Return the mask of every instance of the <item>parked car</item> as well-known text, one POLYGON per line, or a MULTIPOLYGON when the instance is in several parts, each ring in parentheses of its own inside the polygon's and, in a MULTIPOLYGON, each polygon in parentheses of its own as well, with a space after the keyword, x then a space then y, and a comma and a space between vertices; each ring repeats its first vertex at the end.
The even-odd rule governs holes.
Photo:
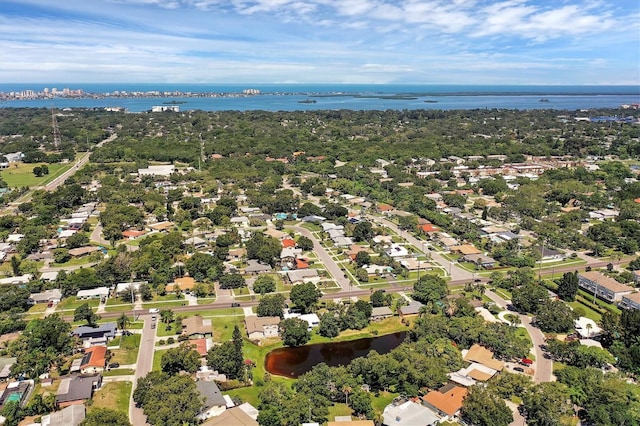
POLYGON ((159 309, 157 308, 150 308, 149 311, 150 314, 155 314, 159 313, 159 309))
POLYGON ((515 370, 513 371, 524 372, 524 369, 521 367, 517 367, 517 366, 512 369, 515 370))
POLYGON ((531 366, 533 364, 533 360, 526 358, 524 358, 520 360, 520 362, 522 365, 531 366))
POLYGON ((116 362, 109 364, 109 368, 112 369, 116 369, 120 367, 120 364, 116 362))
POLYGON ((232 304, 231 302, 231 307, 240 307, 240 303, 234 302, 232 304))

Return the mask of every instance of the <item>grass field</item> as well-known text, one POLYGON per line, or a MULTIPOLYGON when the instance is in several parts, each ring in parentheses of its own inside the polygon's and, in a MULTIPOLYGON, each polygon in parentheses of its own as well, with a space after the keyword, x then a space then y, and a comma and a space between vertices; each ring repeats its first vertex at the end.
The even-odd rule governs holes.
POLYGON ((125 375, 125 376, 129 375, 133 375, 135 374, 135 370, 134 369, 120 368, 118 369, 112 369, 108 371, 105 371, 101 374, 106 377, 114 376, 118 376, 125 375))
POLYGON ((135 364, 137 360, 138 353, 138 349, 140 345, 141 334, 134 334, 130 336, 124 336, 120 338, 119 349, 114 349, 111 351, 113 355, 111 362, 116 362, 125 365, 131 364, 135 364))
POLYGON ((47 165, 49 169, 49 174, 41 177, 36 177, 33 173, 33 168, 47 163, 35 163, 31 164, 23 163, 14 163, 8 168, 1 171, 0 175, 10 187, 39 186, 45 185, 60 175, 73 166, 73 162, 65 164, 56 163, 47 165))
POLYGON ((152 368, 152 371, 161 371, 161 361, 162 355, 168 351, 168 349, 161 349, 159 350, 155 350, 154 353, 152 368))
POLYGON ((124 381, 120 382, 113 382, 107 383, 99 390, 94 393, 93 401, 88 410, 90 413, 92 409, 99 408, 109 408, 124 413, 128 415, 128 410, 131 391, 132 387, 132 383, 128 381, 124 381))

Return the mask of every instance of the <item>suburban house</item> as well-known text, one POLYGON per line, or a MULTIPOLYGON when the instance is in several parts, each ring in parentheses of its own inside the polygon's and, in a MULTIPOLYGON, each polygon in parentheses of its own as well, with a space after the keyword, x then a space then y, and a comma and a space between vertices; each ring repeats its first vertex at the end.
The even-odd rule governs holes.
POLYGON ((79 290, 76 295, 77 299, 82 300, 96 299, 105 300, 109 297, 110 291, 109 287, 100 287, 92 289, 79 290))
POLYGON ((188 291, 193 289, 196 283, 194 278, 189 276, 184 276, 186 277, 175 278, 173 283, 167 284, 166 289, 168 292, 172 292, 176 289, 176 285, 181 291, 188 291))
POLYGON ((191 339, 200 339, 210 337, 212 337, 212 328, 211 319, 204 320, 199 314, 194 316, 188 317, 182 320, 182 334, 187 336, 191 339))
POLYGON ((421 303, 417 301, 413 301, 408 304, 409 305, 402 306, 398 309, 399 315, 402 317, 412 315, 417 315, 420 311, 420 310, 424 305, 421 303))
POLYGON ((166 233, 172 229, 173 229, 175 225, 173 222, 167 221, 161 221, 163 222, 159 222, 152 224, 147 225, 147 227, 150 231, 155 232, 159 232, 166 233))
POLYGON ((94 246, 84 246, 86 247, 81 247, 70 249, 68 252, 71 257, 81 257, 101 250, 100 247, 94 246))
POLYGON ((106 358, 107 346, 93 346, 86 349, 81 361, 80 370, 81 374, 86 374, 103 373, 106 363, 106 358))
POLYGON ((18 285, 27 284, 33 278, 33 274, 24 274, 20 276, 9 277, 0 279, 0 285, 20 284, 18 285))
POLYGON ((50 290, 46 290, 42 292, 38 293, 32 293, 29 297, 29 302, 33 304, 44 303, 50 303, 55 304, 59 303, 62 298, 62 294, 60 289, 52 289, 50 290))
POLYGON ((439 424, 440 417, 432 410, 418 403, 411 401, 407 401, 402 404, 398 405, 391 404, 386 406, 383 412, 383 424, 386 426, 434 426, 439 424))
POLYGON ((13 357, 0 357, 0 381, 7 381, 10 375, 12 365, 16 364, 17 358, 13 357))
POLYGON ((623 296, 631 294, 634 290, 634 288, 617 282, 617 281, 597 271, 590 271, 588 272, 582 272, 578 274, 579 286, 588 292, 597 296, 609 302, 620 302, 623 296))
POLYGON ((566 255, 557 250, 541 246, 532 246, 531 249, 535 254, 540 254, 541 258, 541 261, 545 261, 564 260, 566 257, 566 255))
POLYGON ((207 355, 208 351, 212 347, 212 343, 211 339, 206 338, 203 338, 199 339, 194 339, 190 340, 190 342, 195 350, 198 352, 201 357, 205 357, 207 355))
POLYGON ((201 420, 205 420, 212 417, 218 416, 226 410, 226 401, 217 385, 214 381, 196 381, 196 387, 200 395, 200 396, 204 398, 204 408, 197 417, 201 420))
POLYGON ((63 409, 41 417, 40 426, 77 426, 85 419, 86 413, 85 405, 79 404, 77 405, 72 405, 68 406, 63 409))
POLYGON ((408 251, 405 247, 395 243, 394 243, 389 247, 387 248, 386 252, 389 256, 393 258, 400 257, 404 257, 408 256, 409 252, 408 251))
POLYGON ((291 313, 284 313, 284 319, 295 318, 308 322, 308 330, 311 331, 313 327, 318 327, 320 323, 320 318, 314 313, 307 314, 291 313))
POLYGON ((426 406, 436 411, 442 421, 452 420, 459 412, 462 406, 464 399, 469 391, 465 388, 449 383, 437 390, 432 391, 421 398, 426 405, 426 406))
POLYGON ((374 420, 351 420, 351 416, 335 416, 334 421, 328 421, 326 426, 375 426, 374 420))
POLYGON ((372 310, 371 317, 370 317, 372 321, 380 320, 393 316, 393 313, 389 307, 385 306, 380 306, 382 307, 373 307, 372 310))
POLYGON ((636 292, 626 295, 621 298, 620 306, 627 309, 633 309, 640 310, 640 292, 636 292))
POLYGON ((260 340, 265 338, 278 337, 279 333, 279 324, 281 320, 280 317, 269 317, 247 316, 245 319, 245 325, 248 337, 252 340, 260 340))
POLYGON ((102 377, 99 373, 95 375, 87 376, 78 375, 76 376, 69 376, 62 378, 56 396, 56 403, 59 408, 63 408, 71 405, 82 404, 93 396, 93 392, 101 387, 102 383, 102 377))
POLYGON ((75 336, 84 341, 91 339, 104 339, 102 338, 110 339, 114 338, 116 334, 116 323, 104 323, 99 325, 96 327, 84 326, 80 326, 71 332, 75 336))
POLYGON ((316 269, 298 269, 294 270, 286 271, 286 275, 290 283, 294 285, 297 284, 312 282, 317 282, 320 278, 316 269))
POLYGON ((258 422, 239 406, 236 406, 225 411, 217 417, 212 417, 200 425, 202 426, 259 426, 258 422))
POLYGON ((245 269, 245 273, 250 274, 257 274, 270 272, 273 268, 268 264, 264 264, 259 262, 259 261, 252 259, 251 259, 247 261, 247 266, 245 269))
POLYGON ((463 355, 463 359, 468 362, 474 362, 494 370, 497 372, 502 370, 504 367, 504 362, 493 358, 493 352, 486 348, 477 344, 475 344, 463 355))
POLYGON ((474 246, 469 244, 464 244, 462 245, 449 247, 449 250, 453 253, 458 253, 464 256, 469 255, 477 254, 481 254, 481 251, 474 246))
POLYGON ((122 232, 123 239, 124 238, 125 238, 129 240, 134 240, 146 234, 146 231, 141 231, 133 229, 129 229, 122 232))
POLYGON ((465 255, 460 259, 463 261, 473 263, 485 269, 492 269, 498 261, 488 256, 481 254, 468 254, 470 255, 465 255))

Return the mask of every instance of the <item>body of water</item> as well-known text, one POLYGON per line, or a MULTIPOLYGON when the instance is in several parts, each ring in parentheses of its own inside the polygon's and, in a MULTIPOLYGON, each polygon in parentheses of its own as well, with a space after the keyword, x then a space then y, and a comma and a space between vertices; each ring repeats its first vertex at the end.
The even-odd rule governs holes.
POLYGON ((86 93, 101 94, 118 92, 161 92, 200 93, 213 94, 206 97, 179 96, 137 97, 62 98, 1 101, 0 107, 89 108, 122 107, 131 112, 149 111, 152 106, 174 104, 179 106, 181 111, 192 110, 216 111, 227 110, 245 111, 250 110, 281 111, 310 110, 334 110, 338 109, 365 110, 440 109, 444 110, 497 108, 502 109, 546 109, 573 110, 603 108, 616 108, 622 105, 640 102, 640 88, 636 86, 487 86, 453 85, 277 85, 270 84, 238 85, 140 84, 50 84, 0 84, 0 92, 18 92, 26 90, 43 91, 44 87, 57 88, 81 89, 86 93), (258 89, 262 94, 251 96, 239 96, 246 89, 258 89))
POLYGON ((287 347, 275 349, 268 354, 265 360, 265 369, 272 374, 295 378, 309 371, 317 364, 324 363, 330 366, 348 365, 353 359, 367 355, 372 349, 381 354, 388 353, 402 343, 406 336, 406 332, 399 332, 372 338, 367 338, 350 341, 323 343, 291 348, 287 347))

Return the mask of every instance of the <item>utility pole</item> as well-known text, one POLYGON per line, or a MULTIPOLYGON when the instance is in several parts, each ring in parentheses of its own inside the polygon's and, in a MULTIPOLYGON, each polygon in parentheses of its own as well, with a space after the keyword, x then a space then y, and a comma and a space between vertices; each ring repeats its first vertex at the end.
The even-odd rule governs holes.
POLYGON ((52 116, 52 120, 53 140, 54 146, 57 150, 61 142, 61 138, 60 131, 58 125, 57 120, 53 106, 52 105, 51 112, 52 116))

